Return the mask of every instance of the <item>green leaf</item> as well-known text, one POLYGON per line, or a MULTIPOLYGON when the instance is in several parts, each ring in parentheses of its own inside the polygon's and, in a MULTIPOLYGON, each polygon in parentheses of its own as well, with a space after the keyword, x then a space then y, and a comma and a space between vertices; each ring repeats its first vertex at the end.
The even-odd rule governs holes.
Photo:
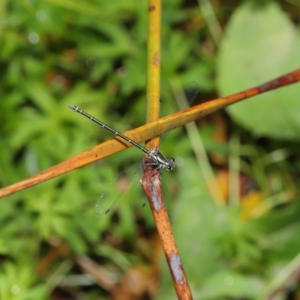
POLYGON ((236 298, 245 298, 254 299, 257 295, 259 290, 263 289, 263 282, 257 278, 250 276, 241 275, 241 274, 229 271, 223 271, 218 272, 203 283, 203 289, 199 290, 194 293, 194 297, 197 299, 215 299, 236 298))
MULTIPOLYGON (((258 85, 299 67, 300 40, 298 32, 278 5, 274 2, 269 2, 263 6, 256 6, 251 2, 245 2, 233 15, 228 25, 219 51, 218 64, 218 86, 222 95, 226 95, 258 85)), ((226 111, 240 124, 258 136, 267 136, 282 139, 299 139, 300 118, 299 101, 300 85, 298 84, 289 87, 267 93, 231 106, 226 111)))
POLYGON ((0 280, 0 298, 8 300, 40 300, 47 299, 46 294, 46 290, 43 286, 36 284, 33 285, 36 279, 34 275, 34 270, 31 264, 20 262, 13 264, 9 262, 5 262, 1 267, 0 280))

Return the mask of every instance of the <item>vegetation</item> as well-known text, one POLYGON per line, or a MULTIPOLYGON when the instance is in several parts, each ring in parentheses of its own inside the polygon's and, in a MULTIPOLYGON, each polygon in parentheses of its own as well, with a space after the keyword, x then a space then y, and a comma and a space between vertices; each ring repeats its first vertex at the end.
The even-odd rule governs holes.
MULTIPOLYGON (((298 180, 300 168, 299 149, 300 111, 298 103, 300 85, 296 84, 240 103, 197 122, 197 131, 190 135, 184 129, 171 131, 163 143, 162 152, 169 157, 176 157, 177 170, 163 175, 166 202, 183 264, 195 299, 270 299, 275 294, 283 299, 299 294, 299 189, 298 180), (217 200, 206 187, 212 185, 210 171, 214 173, 221 197, 217 200), (199 152, 203 143, 211 165, 206 169, 205 153, 199 152)), ((35 0, 29 1, 2 1, 0 5, 1 26, 0 33, 0 87, 1 134, 0 151, 0 183, 2 187, 15 183, 53 166, 112 137, 109 133, 70 110, 67 105, 75 104, 121 132, 144 124, 145 108, 147 37, 147 1, 108 1, 35 0)), ((130 149, 85 167, 1 199, 0 204, 0 251, 1 257, 0 280, 0 299, 174 299, 174 290, 149 207, 142 208, 143 197, 136 178, 136 185, 124 195, 111 214, 100 216, 93 212, 98 195, 108 186, 130 178, 130 171, 115 181, 116 175, 141 161, 142 155, 135 149, 130 149), (128 204, 133 201, 138 203, 138 208, 128 204)), ((259 84, 299 67, 299 33, 293 25, 299 23, 300 7, 297 1, 229 1, 225 4, 213 2, 214 11, 208 1, 193 1, 165 0, 162 4, 162 49, 161 100, 166 115, 172 113, 172 100, 184 86, 195 80, 200 87, 199 103, 259 84)))

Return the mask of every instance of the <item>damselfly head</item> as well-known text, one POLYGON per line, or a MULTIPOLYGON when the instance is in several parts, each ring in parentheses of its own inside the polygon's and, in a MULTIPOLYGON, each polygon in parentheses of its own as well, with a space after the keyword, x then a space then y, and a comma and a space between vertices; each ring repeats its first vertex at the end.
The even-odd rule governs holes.
POLYGON ((174 158, 170 158, 168 159, 167 160, 168 164, 166 165, 166 169, 167 171, 171 171, 174 170, 175 166, 175 160, 174 158))

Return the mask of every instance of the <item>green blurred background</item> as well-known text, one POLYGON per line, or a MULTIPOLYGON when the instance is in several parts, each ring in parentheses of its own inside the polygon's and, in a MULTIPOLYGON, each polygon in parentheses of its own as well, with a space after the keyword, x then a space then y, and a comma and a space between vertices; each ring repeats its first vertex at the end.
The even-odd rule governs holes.
MULTIPOLYGON (((164 155, 175 157, 178 166, 174 172, 163 175, 166 202, 184 267, 195 299, 276 299, 298 299, 299 293, 299 187, 300 85, 296 84, 241 103, 197 122, 194 130, 176 130, 168 134, 162 146, 164 155), (218 202, 207 187, 213 184, 213 173, 219 188, 213 187, 214 194, 223 195, 218 202)), ((4 187, 32 176, 112 137, 109 133, 70 110, 67 105, 74 104, 122 132, 144 124, 147 64, 147 1, 106 1, 36 0, 10 1, 1 0, 0 5, 0 154, 0 185, 4 187)), ((133 199, 144 202, 138 183, 126 194, 111 213, 105 216, 96 215, 93 210, 99 194, 110 184, 118 184, 117 175, 132 164, 138 164, 142 156, 137 149, 129 149, 93 164, 4 198, 0 202, 0 300, 33 299, 175 299, 175 292, 149 207, 134 210, 128 202, 133 199)), ((298 68, 300 48, 299 36, 300 4, 296 1, 198 1, 164 0, 162 6, 161 95, 163 110, 170 115, 173 99, 192 81, 198 82, 200 93, 195 102, 199 103, 251 87, 298 68)))

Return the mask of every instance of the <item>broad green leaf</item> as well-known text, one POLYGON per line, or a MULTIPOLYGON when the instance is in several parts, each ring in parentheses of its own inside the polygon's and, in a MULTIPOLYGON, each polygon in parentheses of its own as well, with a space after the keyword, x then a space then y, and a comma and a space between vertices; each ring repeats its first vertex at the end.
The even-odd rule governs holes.
MULTIPOLYGON (((274 1, 263 5, 256 6, 253 2, 246 2, 234 12, 224 34, 223 40, 219 51, 218 64, 218 86, 222 95, 228 95, 263 83, 287 72, 299 68, 300 39, 299 32, 280 8, 274 1)), ((282 139, 299 139, 300 125, 300 113, 299 104, 300 84, 270 92, 231 106, 226 111, 240 124, 258 136, 267 136, 282 139)))

